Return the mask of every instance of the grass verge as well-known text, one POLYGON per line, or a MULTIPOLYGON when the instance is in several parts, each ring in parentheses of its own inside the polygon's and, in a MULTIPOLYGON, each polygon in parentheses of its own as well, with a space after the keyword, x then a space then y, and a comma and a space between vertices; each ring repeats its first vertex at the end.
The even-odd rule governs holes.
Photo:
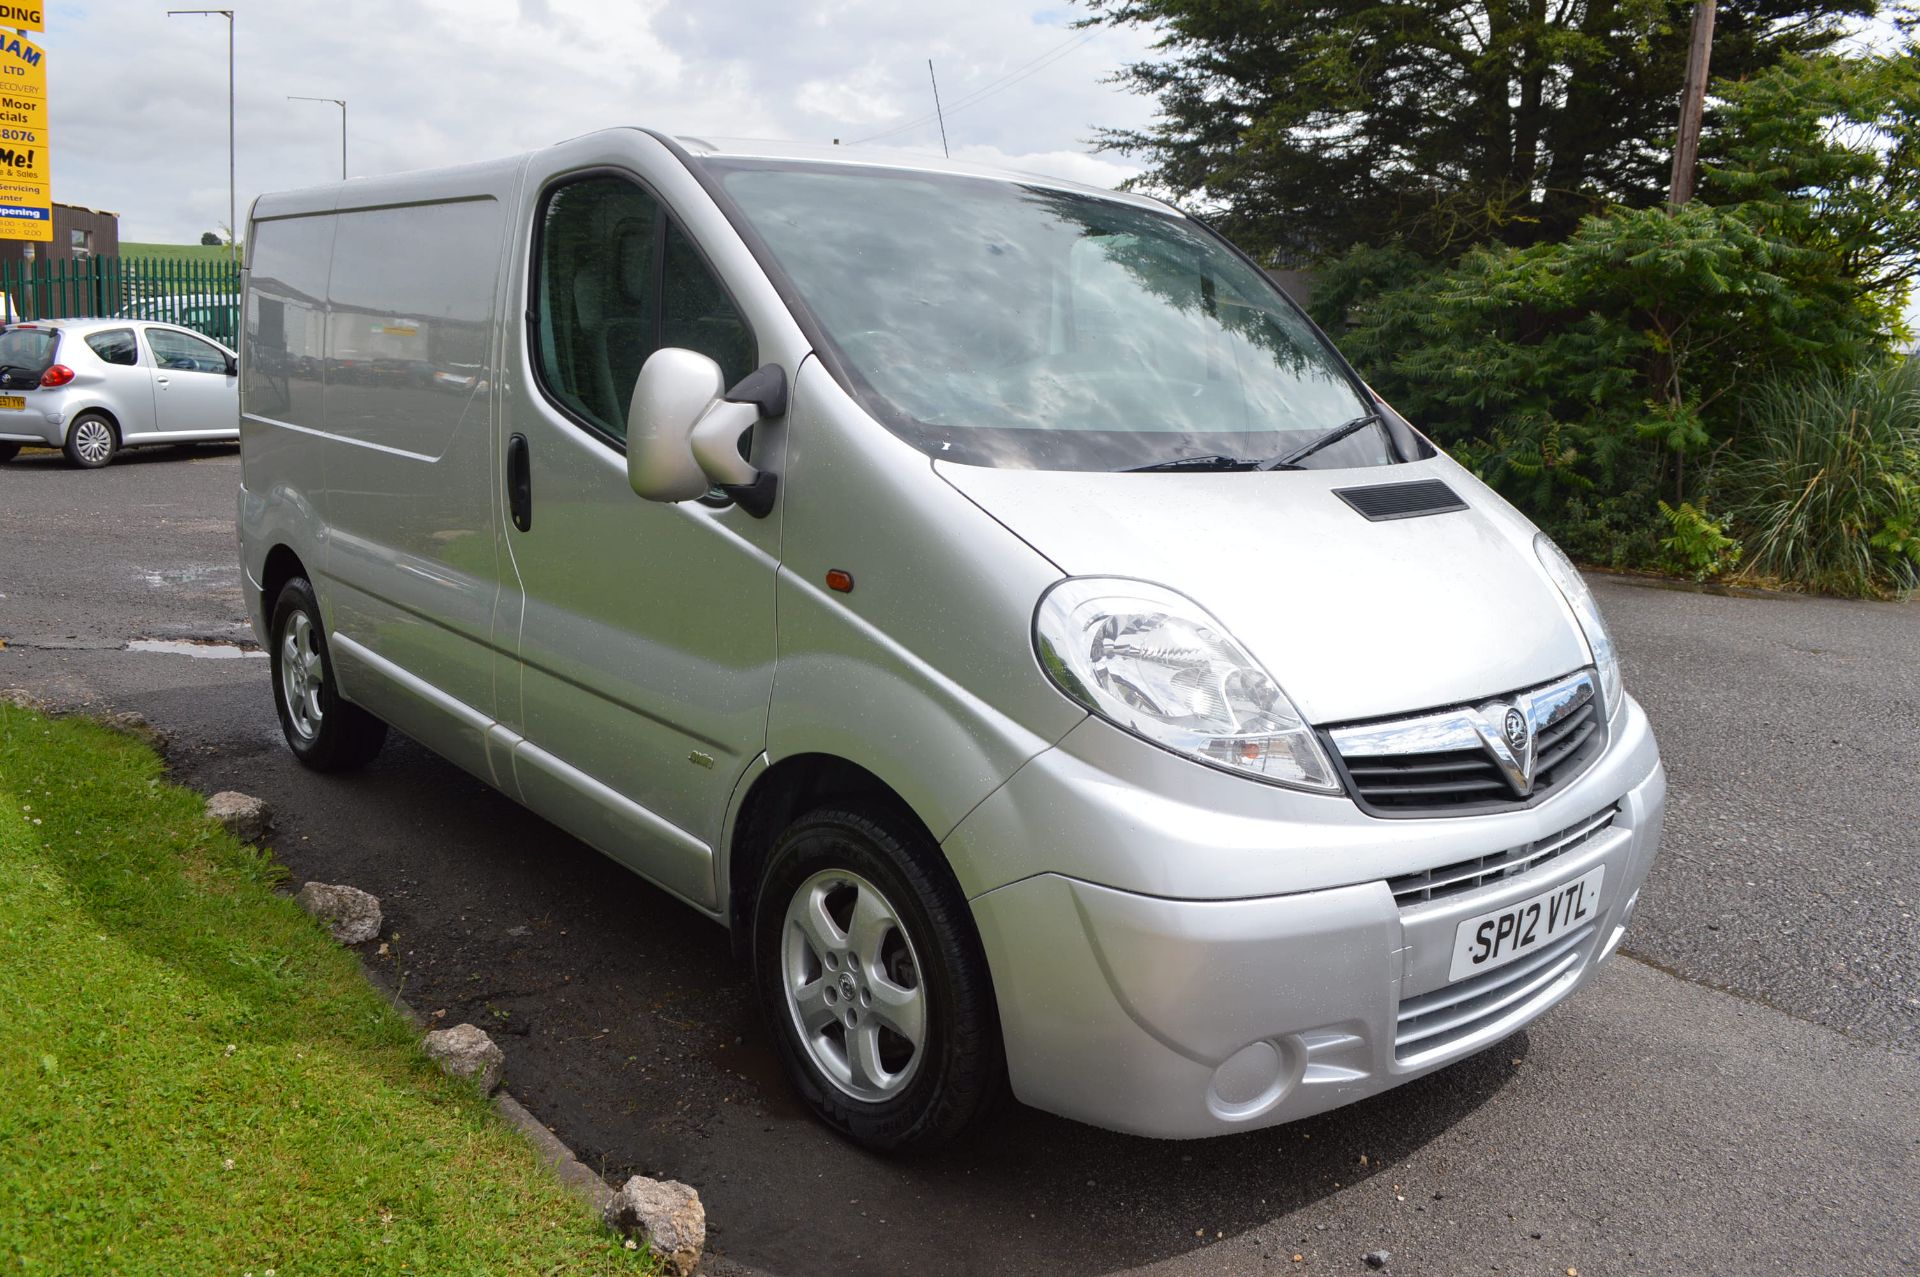
POLYGON ((365 980, 355 960, 273 887, 284 875, 267 854, 244 846, 204 819, 200 796, 165 781, 158 756, 138 742, 81 719, 50 719, 0 702, 0 1225, 0 1271, 34 1273, 246 1274, 651 1272, 650 1262, 609 1235, 472 1088, 444 1077, 423 1058, 411 1029, 365 980))

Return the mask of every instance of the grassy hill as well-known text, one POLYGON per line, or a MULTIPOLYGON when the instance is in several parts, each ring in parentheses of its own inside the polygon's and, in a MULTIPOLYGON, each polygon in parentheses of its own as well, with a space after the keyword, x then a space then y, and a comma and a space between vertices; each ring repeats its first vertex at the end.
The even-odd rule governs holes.
POLYGON ((173 261, 204 262, 225 262, 228 258, 228 248, 224 245, 213 246, 120 241, 121 256, 149 258, 173 261))

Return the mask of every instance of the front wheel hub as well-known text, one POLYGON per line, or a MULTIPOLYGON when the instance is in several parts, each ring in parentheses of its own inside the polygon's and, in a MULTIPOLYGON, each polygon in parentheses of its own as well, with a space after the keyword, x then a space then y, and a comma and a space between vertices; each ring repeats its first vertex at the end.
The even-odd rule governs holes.
POLYGON ((871 882, 849 871, 835 869, 814 874, 796 889, 786 911, 781 946, 783 992, 792 1023, 816 1071, 840 1091, 861 1102, 878 1103, 897 1097, 916 1076, 927 1047, 927 996, 915 947, 898 910, 871 882))

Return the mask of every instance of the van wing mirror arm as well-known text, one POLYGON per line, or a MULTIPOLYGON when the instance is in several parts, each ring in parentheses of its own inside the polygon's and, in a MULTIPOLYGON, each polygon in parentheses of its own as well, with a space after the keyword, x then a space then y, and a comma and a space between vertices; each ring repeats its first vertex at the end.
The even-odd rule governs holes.
POLYGON ((784 416, 788 405, 787 381, 783 367, 777 363, 767 363, 740 380, 721 397, 725 402, 740 404, 752 404, 758 409, 760 418, 784 416))
POLYGON ((761 471, 751 482, 744 484, 721 484, 722 490, 750 515, 756 518, 765 518, 772 512, 777 486, 777 476, 770 472, 761 471))
MULTIPOLYGON (((754 407, 757 414, 756 420, 784 416, 788 406, 787 379, 782 365, 769 362, 740 380, 722 396, 722 403, 754 407)), ((739 482, 721 482, 720 488, 751 516, 764 519, 771 513, 778 484, 777 476, 770 472, 752 471, 752 478, 739 482)), ((737 454, 739 435, 735 434, 733 439, 724 442, 737 454)))

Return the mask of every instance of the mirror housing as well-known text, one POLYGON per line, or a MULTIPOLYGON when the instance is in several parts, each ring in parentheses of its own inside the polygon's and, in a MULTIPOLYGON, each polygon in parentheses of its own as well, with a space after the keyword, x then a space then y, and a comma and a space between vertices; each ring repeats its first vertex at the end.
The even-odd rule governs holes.
POLYGON ((719 366, 710 357, 683 348, 661 348, 648 357, 638 377, 628 416, 627 457, 629 484, 637 494, 652 501, 678 502, 701 498, 717 485, 756 518, 771 512, 776 478, 759 472, 739 452, 739 437, 763 417, 783 414, 787 403, 784 370, 770 363, 744 379, 734 391, 726 391, 719 366))

